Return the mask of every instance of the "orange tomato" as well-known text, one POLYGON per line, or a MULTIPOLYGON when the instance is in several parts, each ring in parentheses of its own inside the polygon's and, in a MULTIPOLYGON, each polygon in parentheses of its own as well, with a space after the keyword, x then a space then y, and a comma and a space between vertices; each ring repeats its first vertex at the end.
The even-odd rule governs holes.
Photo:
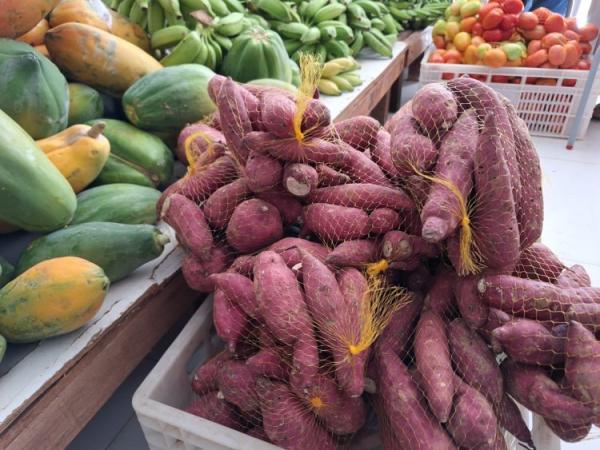
POLYGON ((543 68, 557 68, 551 64, 552 63, 547 62, 538 67, 543 68))
POLYGON ((492 49, 485 54, 483 61, 485 65, 496 68, 501 67, 506 64, 507 60, 506 54, 500 48, 492 49))
POLYGON ((576 84, 577 80, 575 79, 564 79, 562 82, 562 86, 570 87, 574 87, 576 84))
POLYGON ((581 35, 581 39, 585 41, 591 41, 595 39, 598 35, 599 31, 597 26, 593 24, 587 24, 579 29, 579 34, 581 35))
POLYGON ((455 49, 448 49, 443 56, 445 62, 448 63, 450 59, 456 61, 460 62, 462 58, 462 56, 460 52, 459 52, 455 49))
POLYGON ((557 81, 556 79, 552 79, 548 78, 546 79, 540 79, 534 84, 538 85, 555 86, 557 85, 557 81))
POLYGON ((542 24, 538 24, 531 30, 524 30, 522 33, 524 37, 528 40, 542 39, 545 35, 546 33, 544 28, 542 24))
POLYGON ((533 40, 528 43, 527 50, 528 55, 530 55, 536 52, 542 48, 541 41, 542 40, 533 40))
POLYGON ((549 9, 544 7, 540 7, 532 11, 538 18, 540 24, 544 24, 546 20, 552 13, 549 9))
POLYGON ((562 34, 557 32, 553 32, 546 35, 542 38, 542 48, 548 49, 554 45, 563 45, 567 43, 566 37, 562 34))
POLYGON ((477 47, 478 46, 483 43, 485 43, 485 40, 480 36, 473 36, 471 42, 471 44, 477 47))
POLYGON ((428 62, 431 63, 440 64, 438 63, 443 63, 445 62, 443 56, 442 56, 438 54, 432 54, 430 57, 428 62))
POLYGON ((538 67, 542 65, 548 61, 548 53, 546 49, 541 49, 527 57, 524 62, 524 66, 529 67, 538 67))
POLYGON ((472 44, 467 47, 465 51, 464 50, 463 60, 465 64, 476 64, 478 60, 477 49, 475 45, 472 44))
POLYGON ((446 50, 456 50, 456 46, 451 42, 450 42, 446 44, 446 50))
POLYGON ((564 35, 568 41, 574 40, 578 42, 580 41, 581 37, 577 32, 570 30, 566 30, 564 33, 564 35))
POLYGON ((526 79, 526 84, 535 84, 537 82, 538 78, 536 77, 529 77, 527 78, 526 79))
POLYGON ((518 17, 518 22, 517 24, 520 29, 525 30, 533 30, 539 23, 539 19, 534 13, 530 12, 522 12, 518 17))
POLYGON ((491 82, 496 83, 508 83, 509 79, 509 77, 504 75, 493 75, 491 78, 491 82))
POLYGON ((445 40, 443 36, 438 35, 433 37, 433 42, 436 48, 440 49, 444 49, 446 45, 446 44, 445 40))
POLYGON ((522 58, 518 58, 516 59, 511 61, 507 61, 506 66, 509 67, 520 67, 523 65, 523 61, 522 58))
POLYGON ((549 15, 546 19, 544 23, 544 27, 547 33, 554 33, 552 32, 564 33, 566 30, 566 25, 563 17, 559 14, 554 13, 554 14, 549 15))
POLYGON ((471 35, 468 33, 463 31, 458 33, 457 33, 453 40, 453 42, 455 46, 458 51, 465 51, 467 47, 471 44, 471 35))
POLYGON ((485 18, 488 13, 494 9, 500 7, 500 4, 497 2, 490 2, 487 4, 482 6, 479 11, 479 18, 481 19, 485 18))
POLYGON ((459 26, 460 24, 460 30, 466 32, 471 32, 473 27, 477 22, 477 18, 475 17, 468 17, 461 20, 459 26))
POLYGON ((484 30, 490 30, 498 27, 502 21, 504 16, 504 13, 501 8, 494 8, 481 20, 482 26, 484 30))
POLYGON ((570 68, 576 65, 581 55, 578 43, 573 43, 569 42, 564 46, 565 54, 565 61, 561 64, 561 68, 570 68))
POLYGON ((577 64, 577 69, 580 70, 590 70, 591 66, 591 64, 590 60, 586 59, 581 59, 577 64))
POLYGON ((567 29, 573 31, 577 32, 578 30, 577 21, 575 17, 568 17, 570 18, 565 18, 565 23, 567 27, 567 29))
POLYGON ((581 42, 579 43, 582 53, 582 54, 587 55, 585 54, 590 54, 592 50, 592 47, 590 43, 585 41, 586 42, 581 42))
POLYGON ((566 49, 561 45, 554 45, 549 48, 548 53, 548 59, 550 63, 554 66, 560 66, 565 62, 567 55, 566 49))

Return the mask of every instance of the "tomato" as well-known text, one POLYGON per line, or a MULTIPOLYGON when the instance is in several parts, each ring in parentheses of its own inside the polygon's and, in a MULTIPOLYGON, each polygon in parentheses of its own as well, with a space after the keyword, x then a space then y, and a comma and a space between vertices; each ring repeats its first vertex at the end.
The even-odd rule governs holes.
POLYGON ((513 29, 517 26, 518 22, 518 16, 514 14, 505 14, 500 24, 500 29, 503 30, 513 29))
POLYGON ((444 49, 446 45, 446 43, 444 37, 439 35, 433 37, 433 42, 436 48, 440 49, 444 49))
POLYGON ((581 39, 585 41, 593 41, 598 36, 599 32, 598 28, 596 25, 592 24, 587 24, 579 29, 579 34, 581 35, 581 39))
POLYGON ((474 36, 482 36, 483 31, 482 24, 479 22, 478 22, 474 24, 471 30, 471 34, 474 36))
POLYGON ((542 65, 548 61, 548 55, 547 50, 541 49, 527 57, 524 62, 524 66, 529 67, 538 67, 542 65))
POLYGON ((591 64, 590 60, 586 59, 581 59, 577 64, 577 69, 580 70, 590 70, 591 66, 591 64))
POLYGON ((540 24, 544 24, 546 19, 553 13, 549 9, 544 7, 540 7, 532 11, 538 18, 540 24))
POLYGON ((485 65, 496 68, 501 67, 506 64, 507 60, 506 54, 499 48, 494 48, 487 52, 484 57, 483 61, 485 65))
POLYGON ((467 64, 476 64, 478 61, 477 49, 475 45, 469 45, 464 52, 463 59, 464 63, 467 64))
POLYGON ((575 79, 564 79, 562 82, 562 86, 569 87, 574 87, 576 84, 577 80, 575 79))
POLYGON ((446 50, 456 50, 456 47, 453 42, 450 42, 446 44, 446 50))
POLYGON ((569 18, 565 18, 565 22, 567 29, 573 31, 577 32, 578 30, 577 21, 575 17, 567 17, 569 18))
POLYGON ((570 42, 563 46, 566 54, 565 61, 561 64, 561 68, 571 68, 575 66, 581 56, 581 52, 578 43, 572 43, 570 42))
POLYGON ((592 49, 592 47, 590 43, 588 42, 580 42, 580 49, 581 47, 582 54, 586 55, 591 53, 592 49))
POLYGON ((527 50, 528 55, 530 55, 536 52, 542 48, 541 41, 542 40, 533 40, 528 43, 527 50))
POLYGON ((497 2, 490 2, 485 5, 482 6, 479 11, 479 17, 481 21, 491 10, 501 7, 499 6, 501 5, 497 2))
POLYGON ((491 82, 496 83, 508 83, 509 79, 509 77, 504 75, 493 75, 491 78, 491 82))
POLYGON ((481 3, 477 1, 471 1, 463 4, 460 8, 460 16, 464 18, 469 17, 476 16, 479 11, 481 7, 481 3))
POLYGON ((539 24, 534 27, 534 29, 525 31, 522 32, 523 36, 528 40, 532 40, 541 39, 545 36, 546 33, 544 28, 543 25, 539 24))
POLYGON ((508 67, 521 67, 523 64, 523 59, 519 57, 519 58, 516 59, 511 61, 509 60, 506 65, 508 67))
POLYGON ((430 57, 428 62, 431 63, 440 64, 438 63, 443 63, 445 62, 443 57, 441 55, 437 54, 432 54, 430 57))
POLYGON ((443 57, 446 63, 450 63, 450 61, 458 61, 459 64, 462 59, 462 57, 461 53, 454 49, 447 50, 443 57))
POLYGON ((502 40, 503 36, 502 31, 498 29, 493 29, 495 30, 488 30, 484 31, 482 36, 485 41, 488 42, 498 42, 502 40))
POLYGON ((510 14, 517 14, 521 12, 523 10, 524 6, 521 0, 507 0, 502 3, 502 8, 505 13, 510 14))
POLYGON ((466 49, 471 43, 471 36, 469 33, 465 32, 459 32, 454 38, 453 42, 457 50, 462 52, 466 50, 466 49))
POLYGON ((555 86, 557 85, 557 81, 556 79, 552 79, 548 78, 546 79, 540 79, 534 84, 538 85, 555 86))
POLYGON ((514 31, 515 31, 515 28, 510 28, 512 29, 505 30, 501 30, 501 39, 499 40, 507 41, 511 39, 514 31))
POLYGON ((448 39, 452 40, 456 34, 460 31, 460 26, 458 22, 448 22, 446 25, 446 34, 448 39))
POLYGON ((520 77, 514 77, 510 79, 510 83, 515 84, 520 84, 522 80, 522 78, 520 77))
POLYGON ((552 14, 547 17, 544 23, 544 28, 548 34, 553 32, 564 33, 566 30, 566 25, 563 17, 559 14, 552 14))
POLYGON ((536 84, 538 78, 534 77, 530 77, 526 78, 526 84, 536 84))
POLYGON ((485 42, 485 40, 480 36, 473 36, 471 42, 471 44, 475 46, 476 47, 485 42))
POLYGON ((539 21, 538 17, 534 13, 530 12, 522 12, 518 17, 518 27, 523 30, 532 30, 538 25, 539 21))
POLYGON ((459 26, 460 24, 460 29, 461 31, 470 32, 475 24, 477 23, 477 18, 475 17, 468 17, 461 20, 459 26))
POLYGON ((561 45, 554 45, 549 48, 548 53, 548 59, 550 63, 554 66, 560 66, 565 62, 567 55, 566 49, 561 45))
POLYGON ((566 37, 560 33, 555 32, 545 35, 542 39, 542 48, 548 49, 554 45, 563 45, 567 43, 566 37))
POLYGON ((504 16, 502 9, 498 8, 494 8, 481 20, 482 26, 484 30, 490 30, 498 27, 502 21, 504 16))
POLYGON ((442 75, 442 79, 445 80, 450 80, 454 78, 454 74, 452 73, 443 73, 442 75))
POLYGON ((581 37, 577 32, 570 30, 566 30, 564 33, 564 35, 569 41, 574 40, 578 42, 580 41, 581 37))

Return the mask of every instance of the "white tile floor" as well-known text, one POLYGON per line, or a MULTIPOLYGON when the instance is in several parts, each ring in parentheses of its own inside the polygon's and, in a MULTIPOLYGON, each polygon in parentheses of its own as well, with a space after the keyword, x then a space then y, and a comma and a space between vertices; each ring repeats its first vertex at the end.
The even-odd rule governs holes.
MULTIPOLYGON (((577 142, 574 151, 565 150, 565 139, 534 138, 542 163, 545 210, 544 230, 542 239, 568 264, 582 264, 589 272, 594 285, 600 286, 600 233, 600 202, 600 122, 592 122, 585 140, 577 142)), ((132 395, 175 335, 175 330, 135 370, 97 415, 71 444, 68 450, 145 450, 147 446, 131 405, 132 395)), ((596 429, 593 437, 576 444, 563 444, 560 449, 579 450, 600 450, 600 430, 596 429)), ((410 99, 418 87, 418 83, 406 83, 403 89, 403 101, 410 99)))

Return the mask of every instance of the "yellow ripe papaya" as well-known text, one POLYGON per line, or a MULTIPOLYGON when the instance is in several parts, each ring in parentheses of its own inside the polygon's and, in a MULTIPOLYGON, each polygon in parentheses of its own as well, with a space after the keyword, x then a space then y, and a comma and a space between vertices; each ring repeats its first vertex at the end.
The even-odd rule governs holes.
POLYGON ((94 316, 104 301, 110 282, 100 267, 84 259, 75 257, 60 257, 41 262, 26 271, 0 289, 0 332, 9 342, 18 343, 32 342, 70 332, 81 327, 94 316))
POLYGON ((0 3, 0 37, 4 37, 13 39, 24 34, 36 26, 57 4, 60 0, 2 0, 0 3))
POLYGON ((49 22, 51 27, 55 27, 64 23, 71 22, 76 22, 86 24, 109 32, 117 36, 130 42, 146 51, 150 51, 150 42, 144 30, 138 25, 127 18, 109 8, 100 0, 62 0, 57 7, 53 9, 49 17, 49 22))
POLYGON ((72 79, 105 91, 113 95, 119 96, 140 78, 147 74, 161 69, 162 65, 150 55, 138 47, 125 40, 100 29, 84 24, 69 22, 50 29, 46 34, 45 43, 53 62, 72 79))
POLYGON ((48 51, 45 45, 41 44, 43 45, 38 45, 34 46, 34 49, 38 52, 44 56, 49 59, 51 59, 48 51))
POLYGON ((48 20, 43 19, 30 30, 26 33, 16 38, 17 41, 23 42, 32 46, 36 46, 44 44, 44 37, 49 28, 48 20))
POLYGON ((75 193, 80 192, 92 182, 100 173, 107 161, 110 153, 110 143, 106 137, 101 134, 105 127, 105 123, 98 123, 93 126, 83 125, 74 125, 50 137, 35 142, 71 185, 75 193))

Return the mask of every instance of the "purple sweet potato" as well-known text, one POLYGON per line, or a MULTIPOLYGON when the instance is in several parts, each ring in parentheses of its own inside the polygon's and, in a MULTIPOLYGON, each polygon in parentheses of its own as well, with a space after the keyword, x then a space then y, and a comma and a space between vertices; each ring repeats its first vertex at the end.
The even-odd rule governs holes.
POLYGON ((376 144, 376 136, 381 126, 377 120, 369 116, 357 116, 334 123, 332 129, 333 137, 340 139, 357 150, 363 152, 373 148, 376 144))
POLYGON ((537 242, 522 251, 513 274, 521 278, 525 278, 542 281, 550 283, 555 283, 565 267, 558 257, 552 250, 540 242, 537 242))
POLYGON ((527 444, 533 449, 533 440, 532 435, 516 403, 505 393, 503 396, 502 401, 497 405, 495 405, 496 416, 499 424, 502 428, 510 433, 520 441, 527 444))
POLYGON ((583 266, 576 264, 568 268, 564 268, 556 280, 556 284, 561 287, 574 287, 572 288, 581 287, 591 287, 591 280, 588 273, 583 266))
POLYGON ((363 268, 370 263, 376 262, 378 255, 378 245, 374 240, 351 240, 343 242, 334 248, 326 257, 325 262, 331 265, 341 267, 350 267, 363 268))
POLYGON ((468 384, 482 393, 493 404, 497 404, 501 401, 503 393, 503 383, 502 376, 494 355, 482 339, 475 331, 470 329, 462 319, 455 319, 448 325, 448 333, 452 360, 461 378, 468 384))
POLYGON ((477 288, 478 277, 472 276, 458 278, 454 286, 454 293, 459 312, 463 319, 473 328, 480 328, 486 323, 489 313, 489 307, 480 297, 477 288))
POLYGON ((226 228, 229 221, 237 205, 249 197, 251 193, 247 185, 247 179, 241 178, 221 187, 211 194, 204 203, 202 208, 207 222, 214 228, 222 229, 226 228))
POLYGON ((252 373, 256 376, 262 376, 275 379, 285 380, 289 377, 290 364, 284 360, 282 356, 277 349, 272 347, 260 349, 261 350, 247 359, 245 364, 252 373))
MULTIPOLYGON (((409 290, 415 292, 423 292, 431 283, 432 275, 430 270, 425 264, 421 263, 411 270, 407 277, 406 281, 406 285, 409 290)), ((401 262, 410 261, 410 257, 409 259, 401 262)))
POLYGON ((218 390, 217 375, 219 368, 224 362, 232 358, 232 354, 226 351, 224 351, 219 353, 207 361, 198 368, 193 376, 191 385, 194 392, 199 395, 202 395, 210 391, 218 390))
POLYGON ((378 208, 369 213, 370 233, 373 234, 383 234, 396 229, 400 226, 401 220, 400 215, 392 209, 386 208, 378 208))
POLYGON ((420 257, 415 257, 402 261, 393 261, 389 264, 389 268, 399 271, 410 272, 414 271, 420 268, 423 264, 420 257))
POLYGON ((575 397, 587 406, 597 409, 600 407, 600 384, 598 381, 598 375, 600 372, 600 344, 592 333, 581 324, 572 320, 569 324, 567 336, 567 342, 565 346, 566 357, 565 366, 565 381, 575 397))
POLYGON ((441 182, 432 182, 429 194, 421 212, 421 219, 423 224, 422 235, 425 240, 435 243, 440 242, 454 232, 463 217, 463 209, 466 205, 473 184, 472 177, 474 166, 473 158, 477 147, 479 135, 477 122, 473 111, 469 110, 463 113, 448 134, 443 138, 440 148, 440 154, 435 167, 435 177, 441 182), (448 183, 455 188, 456 192, 448 188, 448 183))
POLYGON ((265 429, 261 426, 255 426, 245 432, 247 435, 252 437, 266 442, 270 442, 269 438, 264 430, 265 429))
POLYGON ((376 347, 384 351, 390 351, 400 355, 404 353, 408 347, 407 343, 414 330, 415 323, 421 312, 423 305, 423 298, 417 294, 412 294, 411 301, 397 310, 392 316, 391 320, 378 339, 376 347))
POLYGON ((277 208, 280 214, 284 226, 296 224, 301 221, 303 213, 302 205, 298 200, 298 199, 286 192, 280 191, 266 191, 258 194, 257 198, 271 204, 277 208))
POLYGON ((402 118, 406 116, 412 116, 412 100, 409 100, 384 124, 384 129, 392 135, 396 134, 396 126, 400 123, 402 118))
POLYGON ((216 102, 219 113, 222 130, 227 142, 228 148, 240 165, 244 165, 248 156, 247 149, 242 143, 244 136, 252 131, 252 125, 248 113, 248 109, 241 91, 243 88, 231 79, 227 78, 224 82, 221 88, 216 102))
POLYGON ((416 328, 414 346, 416 367, 422 378, 423 388, 431 411, 440 422, 444 423, 449 420, 455 390, 454 381, 454 374, 451 363, 445 322, 434 311, 423 311, 416 328))
POLYGON ((434 277, 425 297, 424 302, 425 309, 430 309, 442 317, 450 315, 453 311, 455 303, 453 288, 456 278, 456 276, 454 272, 443 267, 434 277))
POLYGON ((322 203, 314 203, 305 207, 304 214, 306 227, 321 239, 330 242, 336 242, 364 238, 369 232, 369 219, 367 213, 361 209, 330 204, 322 203))
POLYGON ((258 397, 256 391, 256 383, 257 377, 247 366, 245 362, 237 360, 230 360, 224 362, 220 367, 217 373, 217 382, 219 389, 225 400, 235 405, 243 412, 251 413, 255 411, 259 408, 258 397))
POLYGON ((568 395, 548 376, 546 371, 539 367, 523 365, 515 362, 508 358, 503 361, 501 365, 507 391, 516 400, 521 404, 532 411, 539 414, 548 419, 558 421, 572 425, 582 425, 590 422, 594 415, 592 409, 568 395))
POLYGON ((179 194, 172 194, 166 200, 163 207, 161 218, 175 230, 177 238, 181 245, 191 252, 195 256, 201 260, 206 261, 210 258, 211 250, 213 246, 213 237, 202 210, 191 200, 179 194))
POLYGON ((391 261, 404 261, 417 256, 435 257, 439 254, 439 250, 437 246, 426 242, 419 236, 411 235, 399 230, 394 230, 385 234, 383 238, 381 247, 383 257, 391 261))
POLYGON ((578 425, 573 425, 567 424, 557 421, 547 419, 543 419, 547 425, 552 431, 555 434, 563 441, 568 442, 578 442, 584 439, 589 433, 591 429, 591 422, 586 424, 578 425))
POLYGON ((488 308, 488 316, 484 325, 479 328, 479 332, 489 343, 493 351, 497 354, 502 353, 502 347, 500 342, 494 337, 492 333, 496 328, 500 327, 510 321, 513 318, 505 312, 495 308, 488 308))
POLYGON ((462 448, 476 449, 485 448, 492 448, 498 432, 497 419, 492 406, 484 396, 476 389, 461 381, 459 377, 454 376, 456 387, 456 396, 454 400, 452 411, 448 421, 447 427, 453 438, 454 442, 462 448))
POLYGON ((417 121, 410 113, 397 118, 392 135, 390 151, 393 163, 401 177, 404 177, 415 174, 415 169, 422 172, 428 171, 434 167, 438 156, 438 151, 430 138, 421 134, 417 121))
POLYGON ((332 434, 320 426, 315 417, 311 415, 305 406, 290 390, 284 383, 274 382, 262 378, 257 381, 257 387, 263 419, 263 427, 270 440, 278 446, 291 450, 304 450, 308 449, 337 450, 338 446, 332 434))
POLYGON ((186 152, 187 147, 191 151, 195 161, 201 159, 205 162, 211 162, 211 158, 219 157, 224 155, 226 148, 226 140, 222 133, 214 128, 204 123, 200 122, 188 125, 179 133, 175 152, 177 157, 183 164, 188 165, 189 163, 186 152))
POLYGON ((242 424, 234 408, 226 401, 220 393, 213 391, 203 395, 187 407, 185 411, 192 414, 217 423, 226 427, 239 430, 242 428, 242 424))
POLYGON ((304 197, 317 188, 318 180, 318 174, 315 168, 307 164, 297 163, 292 163, 285 166, 283 173, 283 179, 282 183, 285 189, 291 194, 298 197, 304 197))
POLYGON ((299 238, 291 237, 286 237, 270 245, 267 249, 279 253, 288 267, 294 266, 301 263, 302 257, 300 250, 301 249, 309 253, 314 256, 322 262, 324 262, 329 254, 329 250, 324 246, 318 243, 299 238))
POLYGON ((307 201, 311 203, 325 203, 371 210, 378 208, 389 208, 395 210, 410 210, 416 207, 408 195, 399 189, 366 183, 353 183, 342 185, 319 188, 314 191, 307 197, 307 201))
POLYGON ((254 151, 250 151, 244 170, 245 175, 247 179, 247 186, 252 192, 257 193, 267 191, 275 188, 279 185, 283 171, 281 162, 268 155, 254 151))
POLYGON ((377 139, 376 143, 370 150, 372 160, 381 167, 384 172, 389 178, 393 180, 399 177, 400 175, 392 160, 391 151, 391 142, 392 138, 389 132, 382 128, 377 133, 376 139, 377 139))
POLYGON ((259 199, 250 199, 239 204, 235 209, 228 223, 226 231, 227 240, 230 245, 240 252, 249 253, 260 249, 280 239, 283 234, 283 227, 280 215, 278 209, 271 204, 259 199))
POLYGON ((255 255, 242 255, 235 258, 228 270, 242 275, 248 277, 253 277, 253 270, 255 259, 255 255))
POLYGON ((564 361, 565 355, 565 339, 554 335, 541 323, 527 319, 515 319, 493 330, 492 335, 500 342, 505 353, 516 362, 535 365, 552 366, 557 365, 564 361))
POLYGON ((258 305, 253 289, 253 282, 247 277, 237 273, 231 272, 224 272, 214 274, 209 277, 217 288, 223 291, 223 292, 230 302, 238 307, 251 318, 258 319, 260 316, 258 305))
POLYGON ((390 421, 390 426, 402 447, 408 449, 418 449, 429 448, 439 450, 447 450, 456 448, 451 439, 437 421, 423 404, 419 391, 407 368, 397 355, 389 351, 377 351, 377 369, 378 376, 376 381, 378 393, 382 400, 384 410, 390 421))
POLYGON ((206 262, 199 259, 192 254, 188 254, 183 260, 182 265, 182 273, 187 284, 190 288, 203 293, 211 293, 214 289, 214 282, 209 278, 211 274, 222 272, 226 268, 230 261, 230 256, 225 248, 221 247, 214 247, 211 253, 210 259, 206 262))
POLYGON ((390 425, 390 421, 385 412, 383 405, 383 401, 380 395, 374 395, 370 397, 371 403, 377 417, 377 423, 379 435, 382 445, 385 450, 404 450, 404 448, 395 435, 390 425))
POLYGON ((334 169, 324 164, 319 164, 316 168, 318 175, 318 186, 321 187, 333 186, 350 183, 351 181, 350 177, 347 175, 337 171, 334 169))
POLYGON ((292 367, 290 373, 290 385, 295 392, 304 392, 312 387, 318 374, 319 366, 319 355, 317 343, 312 327, 300 330, 297 334, 297 338, 293 348, 292 363, 292 367))
POLYGON ((431 137, 442 133, 452 127, 458 116, 458 105, 452 93, 441 84, 437 83, 432 83, 426 85, 419 89, 412 100, 412 109, 413 115, 426 134, 431 137))
POLYGON ((600 331, 600 304, 596 303, 585 304, 581 303, 579 304, 575 304, 570 306, 567 313, 567 319, 570 321, 577 321, 593 332, 596 333, 600 331))
POLYGON ((382 169, 364 153, 357 150, 342 142, 338 145, 344 150, 344 157, 333 165, 349 176, 356 183, 367 183, 389 187, 394 187, 386 176, 382 169))
POLYGON ((227 343, 228 348, 230 352, 235 353, 236 347, 244 334, 249 324, 249 318, 238 306, 234 305, 220 289, 216 289, 214 293, 213 314, 213 320, 218 336, 227 343))
MULTIPOLYGON (((260 115, 260 108, 259 101, 257 97, 257 92, 250 90, 255 86, 249 85, 242 85, 238 84, 238 88, 237 90, 241 96, 253 128, 258 130, 261 124, 260 115)), ((214 103, 218 105, 218 100, 222 86, 226 79, 226 77, 217 74, 211 78, 208 87, 208 93, 214 103)), ((219 120, 219 126, 221 122, 218 109, 215 114, 216 114, 219 120)))

